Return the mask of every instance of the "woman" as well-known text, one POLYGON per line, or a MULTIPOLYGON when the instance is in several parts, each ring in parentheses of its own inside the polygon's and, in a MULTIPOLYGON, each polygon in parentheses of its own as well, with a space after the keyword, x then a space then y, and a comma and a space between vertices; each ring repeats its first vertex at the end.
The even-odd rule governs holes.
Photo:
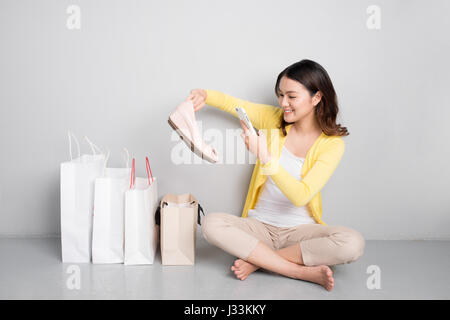
POLYGON ((365 241, 359 232, 345 226, 329 226, 322 221, 321 190, 334 172, 344 154, 345 144, 342 137, 349 135, 346 128, 335 122, 338 112, 337 98, 333 85, 325 69, 313 60, 303 60, 288 67, 280 73, 276 81, 275 90, 281 108, 273 106, 248 102, 213 90, 193 89, 187 99, 193 100, 194 110, 198 111, 207 104, 216 107, 237 117, 235 106, 244 107, 251 122, 258 130, 258 135, 252 135, 242 122, 243 134, 247 149, 258 157, 252 177, 242 217, 226 213, 212 213, 207 215, 202 223, 202 232, 208 242, 237 257, 231 269, 239 279, 244 280, 254 271, 261 268, 292 278, 305 280, 319 284, 329 291, 334 287, 334 280, 329 266, 356 261, 363 253, 365 241))

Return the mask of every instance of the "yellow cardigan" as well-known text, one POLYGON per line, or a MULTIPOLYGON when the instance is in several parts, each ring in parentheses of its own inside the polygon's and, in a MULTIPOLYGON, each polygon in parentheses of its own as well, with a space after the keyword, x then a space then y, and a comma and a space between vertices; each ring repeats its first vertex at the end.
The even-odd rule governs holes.
MULTIPOLYGON (((254 127, 265 131, 267 138, 267 144, 273 160, 266 164, 261 164, 258 158, 254 168, 247 196, 241 217, 247 217, 249 209, 254 209, 263 186, 269 174, 285 196, 296 206, 306 206, 309 213, 318 224, 327 225, 322 220, 321 190, 335 171, 345 151, 345 144, 341 136, 328 136, 322 132, 310 149, 307 154, 301 172, 301 181, 297 180, 288 173, 278 162, 286 138, 279 127, 283 114, 282 108, 263 104, 258 104, 236 98, 215 90, 207 90, 206 104, 227 112, 238 118, 235 107, 240 106, 245 110, 254 127)), ((286 125, 286 131, 289 132, 293 124, 286 125)))

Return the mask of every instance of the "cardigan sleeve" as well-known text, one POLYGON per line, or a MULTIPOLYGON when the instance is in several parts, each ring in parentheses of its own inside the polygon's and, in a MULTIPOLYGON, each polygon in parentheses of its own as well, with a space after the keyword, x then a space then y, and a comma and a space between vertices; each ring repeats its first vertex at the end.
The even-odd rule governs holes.
POLYGON ((279 163, 279 159, 272 158, 267 164, 261 164, 262 174, 270 175, 272 179, 286 197, 296 206, 303 206, 309 203, 312 198, 325 186, 337 167, 345 151, 345 143, 342 138, 332 139, 323 152, 320 153, 317 159, 311 168, 306 174, 304 178, 300 181, 291 176, 279 163))
POLYGON ((254 103, 234 97, 224 93, 214 90, 205 90, 207 93, 206 104, 215 107, 232 115, 237 118, 239 118, 237 113, 234 107, 242 107, 246 112, 254 127, 258 129, 275 127, 280 122, 281 112, 281 108, 270 105, 254 103))

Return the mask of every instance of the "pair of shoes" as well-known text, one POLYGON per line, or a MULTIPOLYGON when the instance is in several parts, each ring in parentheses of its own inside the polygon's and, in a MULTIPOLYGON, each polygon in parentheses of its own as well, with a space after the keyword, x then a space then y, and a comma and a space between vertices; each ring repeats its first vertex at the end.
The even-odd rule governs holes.
POLYGON ((190 149, 193 152, 199 157, 212 163, 216 163, 218 160, 218 155, 215 148, 205 143, 202 138, 197 127, 194 113, 195 113, 192 99, 181 103, 169 117, 168 121, 169 125, 173 128, 190 149))

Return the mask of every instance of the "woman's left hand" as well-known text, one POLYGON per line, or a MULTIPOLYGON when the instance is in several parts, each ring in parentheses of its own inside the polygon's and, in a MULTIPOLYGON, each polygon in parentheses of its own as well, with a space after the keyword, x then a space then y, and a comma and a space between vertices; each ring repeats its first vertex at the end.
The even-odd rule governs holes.
POLYGON ((268 150, 266 137, 262 130, 258 130, 257 135, 252 134, 250 130, 246 126, 244 122, 240 120, 241 125, 243 129, 243 133, 240 134, 245 143, 248 150, 252 153, 256 155, 260 161, 260 162, 264 164, 270 161, 271 157, 270 153, 268 150))

